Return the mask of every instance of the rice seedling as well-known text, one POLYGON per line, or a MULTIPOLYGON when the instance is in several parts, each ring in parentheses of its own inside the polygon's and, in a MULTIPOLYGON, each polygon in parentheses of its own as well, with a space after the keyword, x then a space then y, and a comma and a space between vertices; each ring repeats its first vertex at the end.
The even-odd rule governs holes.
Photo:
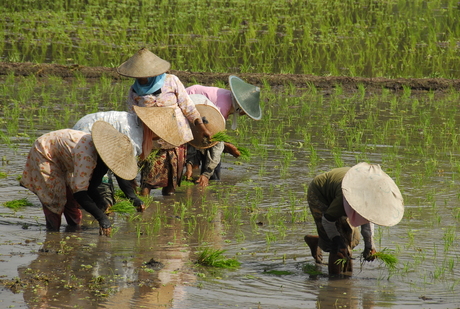
POLYGON ((14 211, 17 211, 27 206, 33 206, 33 204, 25 198, 20 199, 4 202, 3 205, 4 206, 14 211))
POLYGON ((303 269, 303 273, 304 272, 311 276, 315 276, 322 275, 322 273, 315 264, 307 263, 303 266, 302 271, 303 269))
POLYGON ((111 213, 128 214, 132 214, 136 213, 136 209, 130 201, 128 201, 124 200, 126 201, 121 201, 116 203, 108 209, 108 212, 111 213))
POLYGON ((199 252, 196 263, 200 265, 205 266, 221 268, 226 268, 231 269, 238 268, 241 264, 237 259, 233 258, 228 258, 223 255, 227 250, 222 250, 209 248, 205 248, 199 252))
POLYGON ((380 261, 391 271, 395 271, 398 261, 397 257, 390 253, 387 253, 388 249, 387 251, 386 248, 381 251, 373 253, 371 256, 380 261))
MULTIPOLYGON (((27 59, 37 63, 47 61, 67 65, 72 64, 114 67, 129 55, 137 42, 149 42, 150 35, 146 21, 157 24, 158 34, 152 43, 158 47, 162 57, 173 62, 177 69, 195 71, 287 73, 310 73, 318 76, 327 75, 409 77, 458 77, 459 72, 456 57, 456 39, 458 32, 455 26, 455 14, 450 13, 455 5, 434 1, 423 7, 407 1, 401 1, 394 4, 398 9, 396 13, 391 5, 369 4, 361 0, 355 3, 333 1, 325 3, 316 0, 301 7, 294 7, 286 3, 277 3, 275 9, 269 0, 258 0, 253 6, 243 2, 231 2, 227 8, 217 4, 208 5, 205 1, 179 3, 143 4, 143 10, 132 10, 137 2, 128 0, 121 11, 117 2, 95 2, 83 13, 79 3, 44 7, 34 3, 9 4, 3 7, 0 12, 7 17, 1 28, 2 42, 13 42, 0 45, 6 53, 5 58, 15 62, 27 59), (229 41, 233 43, 236 54, 227 48, 229 41), (194 13, 198 10, 204 13, 197 19, 194 13), (26 31, 33 28, 40 24, 38 31, 26 31), (289 21, 277 17, 289 15, 289 21), (46 17, 40 14, 41 10, 47 10, 46 17), (125 17, 128 13, 131 17, 128 24, 125 17), (379 45, 378 49, 366 47, 379 45), (162 48, 167 41, 168 48, 162 48)), ((309 85, 310 92, 314 92, 314 87, 309 85)), ((403 88, 404 95, 411 95, 403 88)), ((358 91, 364 91, 361 85, 358 91)))

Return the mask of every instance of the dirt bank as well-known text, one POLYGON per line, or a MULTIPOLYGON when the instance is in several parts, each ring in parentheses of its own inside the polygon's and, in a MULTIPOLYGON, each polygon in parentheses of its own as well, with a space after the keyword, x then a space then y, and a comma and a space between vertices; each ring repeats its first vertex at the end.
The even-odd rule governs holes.
MULTIPOLYGON (((369 78, 353 77, 331 76, 319 76, 295 74, 270 74, 248 73, 239 73, 238 75, 249 83, 262 86, 264 82, 270 84, 272 88, 283 87, 287 85, 292 85, 298 88, 306 88, 312 85, 319 89, 326 90, 334 88, 337 85, 341 85, 344 91, 355 91, 358 85, 362 84, 369 90, 379 90, 383 88, 394 90, 400 90, 404 87, 408 87, 415 91, 425 91, 429 90, 442 91, 452 88, 460 90, 460 79, 426 78, 421 79, 411 78, 406 79, 402 78, 391 79, 387 78, 369 78)), ((60 76, 64 78, 73 78, 77 74, 90 78, 98 78, 104 75, 109 76, 114 79, 126 78, 118 75, 115 68, 99 67, 87 67, 76 65, 36 64, 34 63, 16 63, 0 62, 0 75, 7 75, 13 72, 17 75, 25 76, 34 74, 40 77, 53 76, 60 76)), ((191 72, 170 70, 170 73, 177 75, 185 85, 189 85, 193 83, 197 83, 205 85, 211 85, 218 81, 226 83, 230 74, 226 73, 191 72)))

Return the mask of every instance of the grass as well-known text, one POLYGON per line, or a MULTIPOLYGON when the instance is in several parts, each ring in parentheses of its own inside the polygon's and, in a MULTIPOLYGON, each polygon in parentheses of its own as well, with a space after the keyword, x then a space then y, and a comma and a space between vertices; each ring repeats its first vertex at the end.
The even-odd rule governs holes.
POLYGON ((198 257, 196 263, 202 266, 233 269, 238 267, 242 264, 239 261, 233 258, 227 258, 223 255, 226 250, 222 250, 209 248, 205 248, 200 252, 198 253, 198 257))

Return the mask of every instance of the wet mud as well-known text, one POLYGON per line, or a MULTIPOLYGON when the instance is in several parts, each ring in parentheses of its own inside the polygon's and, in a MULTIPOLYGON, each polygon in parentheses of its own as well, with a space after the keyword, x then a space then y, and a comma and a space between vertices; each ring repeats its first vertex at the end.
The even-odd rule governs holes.
MULTIPOLYGON (((250 73, 238 73, 237 75, 245 80, 249 83, 262 86, 265 82, 274 88, 288 86, 292 86, 302 89, 308 88, 313 86, 326 91, 334 88, 340 85, 344 91, 351 92, 356 91, 359 85, 363 85, 367 90, 378 91, 382 89, 399 90, 408 88, 414 91, 443 91, 451 89, 460 90, 460 79, 426 78, 421 79, 411 78, 392 78, 374 77, 370 78, 338 76, 317 76, 305 74, 272 74, 250 73)), ((65 78, 71 78, 77 75, 89 78, 99 78, 104 75, 115 80, 125 78, 116 73, 116 68, 98 67, 88 67, 77 65, 68 65, 0 62, 0 75, 7 75, 13 72, 17 75, 27 76, 33 74, 38 77, 55 76, 59 76, 65 78)), ((225 73, 193 72, 171 70, 170 73, 176 75, 185 84, 189 84, 196 83, 206 85, 212 85, 218 82, 227 83, 229 74, 225 73)))

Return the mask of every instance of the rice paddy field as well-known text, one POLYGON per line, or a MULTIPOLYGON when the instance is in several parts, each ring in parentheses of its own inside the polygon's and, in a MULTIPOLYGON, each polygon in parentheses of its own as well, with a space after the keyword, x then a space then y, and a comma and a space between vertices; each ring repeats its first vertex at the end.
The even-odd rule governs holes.
MULTIPOLYGON (((440 78, 454 81, 459 78, 460 52, 459 6, 456 1, 244 1, 121 1, 4 1, 0 7, 0 54, 2 63, 50 63, 76 69, 73 76, 8 73, 0 77, 0 308, 456 308, 460 308, 460 255, 458 226, 460 222, 460 176, 459 93, 457 88, 420 91, 408 85, 396 90, 359 83, 351 88, 335 82, 326 89, 313 83, 293 84, 287 74, 376 78, 440 78), (37 197, 17 185, 29 150, 36 137, 53 130, 70 127, 84 115, 98 111, 125 110, 126 95, 133 80, 106 76, 87 78, 78 72, 80 66, 115 68, 143 46, 171 62, 173 69, 188 72, 247 74, 263 73, 256 84, 261 88, 262 120, 239 117, 237 130, 226 132, 252 153, 248 162, 224 155, 222 181, 212 183, 206 190, 185 181, 173 196, 162 196, 160 190, 153 190, 144 213, 111 213, 115 233, 110 238, 98 236, 98 224, 87 214, 81 231, 68 231, 64 225, 59 233, 46 232, 44 215, 37 197), (395 227, 375 227, 376 250, 392 254, 398 259, 393 268, 379 261, 361 262, 362 243, 354 249, 354 272, 340 277, 328 277, 326 265, 316 265, 302 237, 317 233, 306 199, 307 186, 316 175, 336 167, 350 166, 363 161, 378 164, 395 180, 404 197, 405 215, 395 227), (274 87, 263 74, 287 76, 284 85, 274 87), (216 259, 219 251, 230 263, 197 263, 216 259), (215 252, 205 259, 202 254, 215 252)), ((229 88, 226 82, 218 79, 208 85, 229 88)))

